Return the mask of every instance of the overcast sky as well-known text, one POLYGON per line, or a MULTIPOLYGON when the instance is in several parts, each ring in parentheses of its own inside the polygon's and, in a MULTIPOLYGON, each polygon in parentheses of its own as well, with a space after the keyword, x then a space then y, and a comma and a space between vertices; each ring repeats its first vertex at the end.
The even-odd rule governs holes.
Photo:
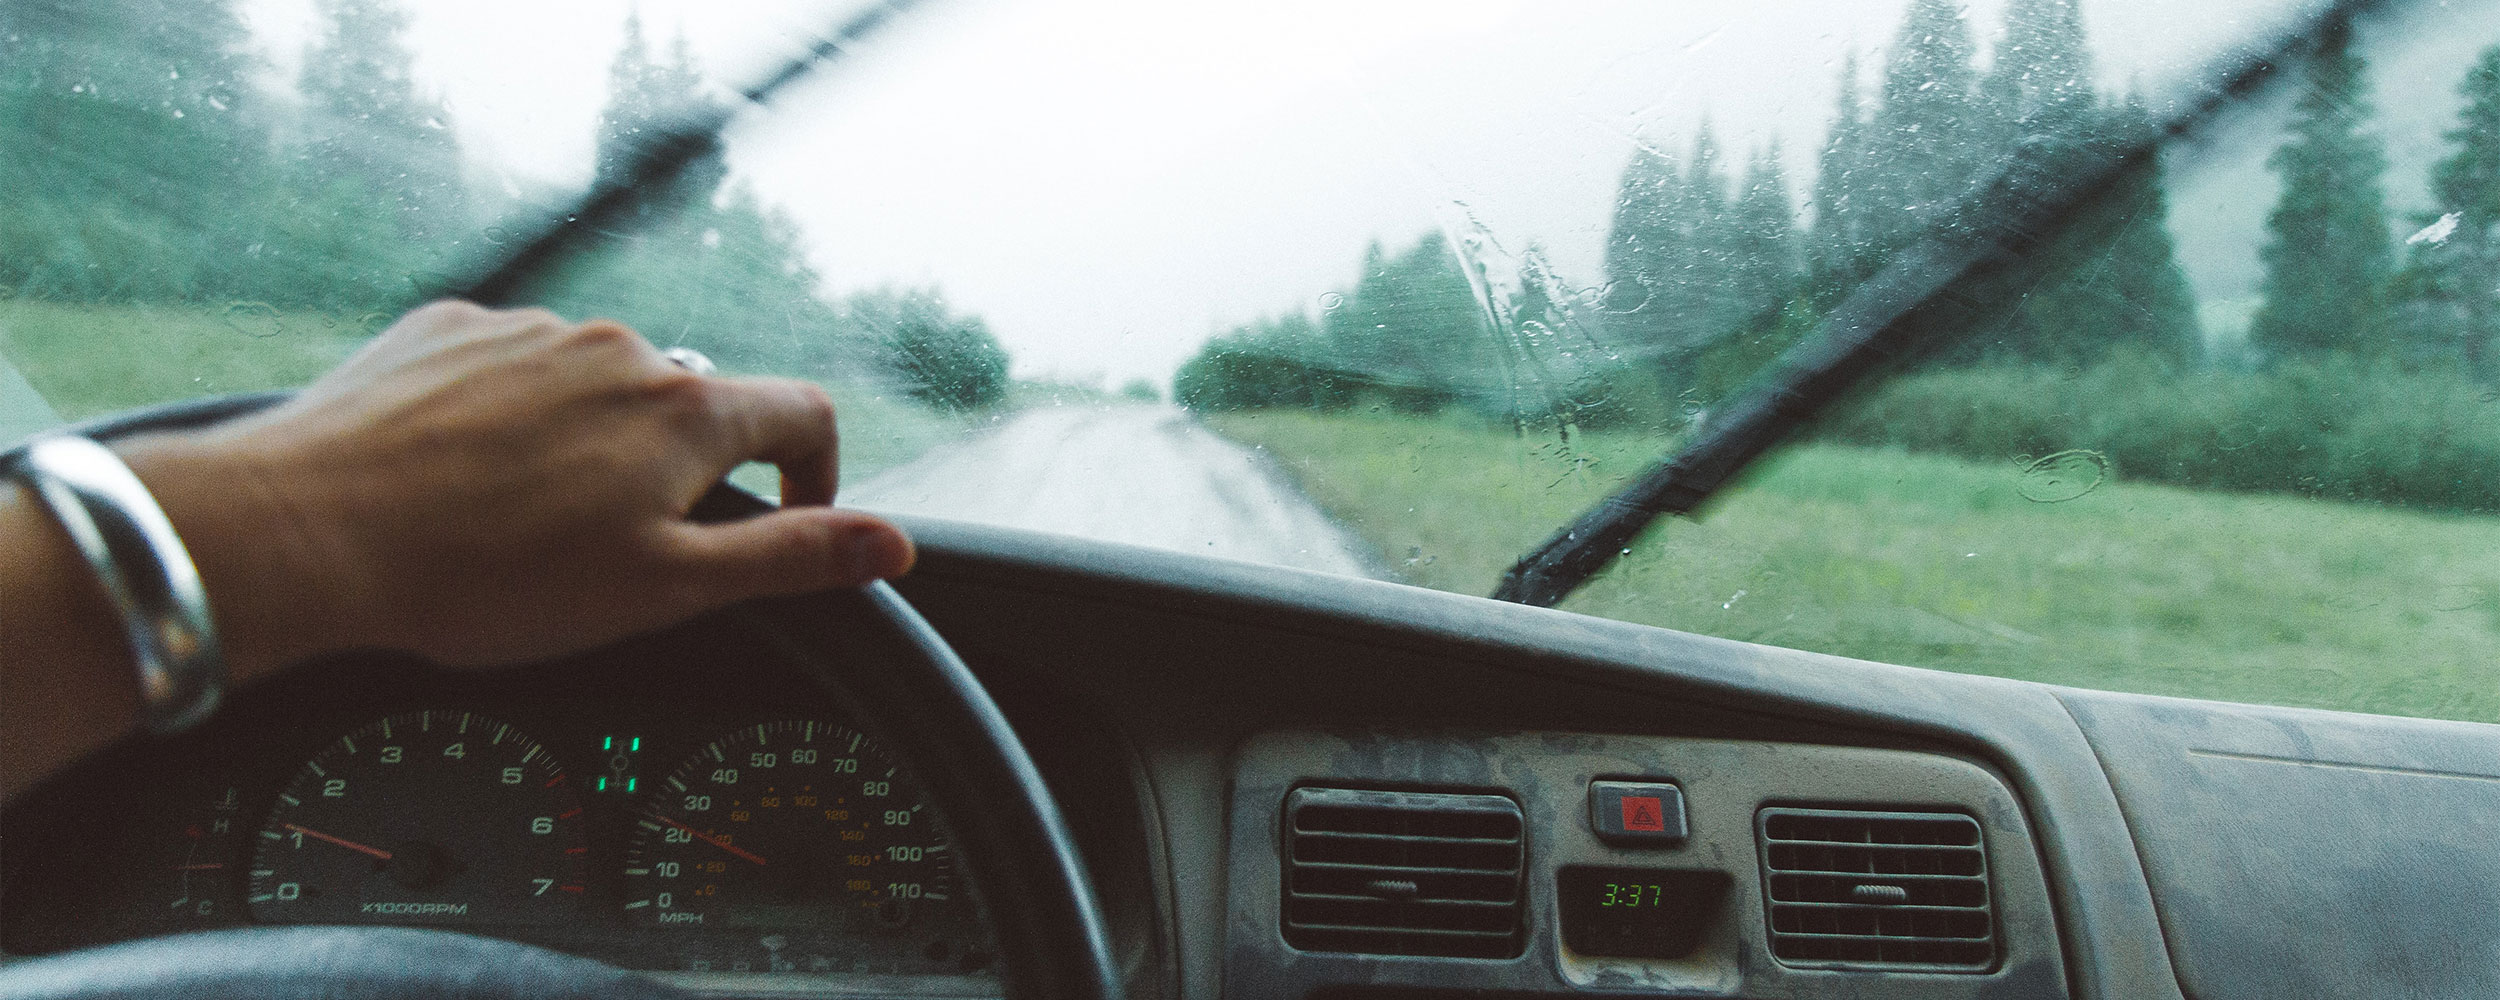
MULTIPOLYGON (((1198 0, 935 0, 865 52, 739 126, 730 144, 734 173, 795 217, 832 292, 892 283, 940 285, 959 306, 987 317, 1026 375, 1163 378, 1209 334, 1347 285, 1367 240, 1406 241, 1429 229, 1477 233, 1496 254, 1543 245, 1566 280, 1592 284, 1618 174, 1636 142, 1680 148, 1705 116, 1733 150, 1780 139, 1800 198, 1831 111, 1843 52, 1879 59, 1907 0, 1198 0)), ((626 0, 428 0, 408 3, 421 78, 445 97, 480 174, 528 189, 582 184, 626 0)), ((2453 87, 2477 48, 2500 40, 2500 0, 2417 0, 2371 47, 2395 169, 2388 185, 2403 208, 2421 207, 2420 169, 2454 119, 2453 87)), ((2174 165, 2174 222, 2201 295, 2222 300, 2250 295, 2271 187, 2261 161, 2278 140, 2279 110, 2259 106, 2174 165)), ((2169 94, 2233 45, 2268 36, 2317 0, 2085 0, 2084 12, 2105 86, 2169 94)), ((643 0, 637 5, 654 35, 684 31, 712 76, 730 84, 749 78, 853 5, 799 0, 643 0)), ((246 13, 284 78, 308 33, 310 0, 246 0, 246 13)), ((1994 37, 2003 0, 1975 0, 1966 12, 1982 40, 1994 37)))

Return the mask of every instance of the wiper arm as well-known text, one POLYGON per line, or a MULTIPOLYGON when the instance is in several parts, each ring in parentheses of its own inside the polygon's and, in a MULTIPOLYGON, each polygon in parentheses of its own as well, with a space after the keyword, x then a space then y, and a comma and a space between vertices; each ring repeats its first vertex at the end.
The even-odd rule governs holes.
POLYGON ((567 208, 549 213, 531 228, 515 250, 478 268, 473 276, 454 285, 449 295, 488 305, 503 305, 523 300, 564 260, 582 251, 593 238, 609 233, 616 224, 639 213, 651 200, 673 189, 690 166, 719 150, 721 136, 745 105, 761 105, 789 85, 833 63, 920 0, 883 0, 846 20, 799 55, 740 91, 744 105, 711 107, 648 134, 613 177, 596 181, 567 208))
POLYGON ((1694 513, 1745 468, 1820 414, 1843 392, 1930 345, 1917 342, 1930 325, 1917 320, 1972 309, 1952 291, 2001 272, 2078 220, 2081 210, 2111 192, 2130 171, 2150 165, 2161 147, 2214 119, 2311 46, 2313 36, 2328 30, 2348 30, 2351 21, 2383 0, 2339 0, 2259 53, 2223 63, 2199 99, 2158 122, 2136 143, 2114 146, 2091 143, 2078 136, 2028 143, 2008 157, 2004 168, 1915 243, 1845 297, 1799 346, 1783 355, 1709 420, 1690 445, 1652 464, 1638 479, 1590 508, 1511 566, 1491 597, 1546 608, 1557 604, 1620 556, 1638 535, 1661 516, 1694 513))

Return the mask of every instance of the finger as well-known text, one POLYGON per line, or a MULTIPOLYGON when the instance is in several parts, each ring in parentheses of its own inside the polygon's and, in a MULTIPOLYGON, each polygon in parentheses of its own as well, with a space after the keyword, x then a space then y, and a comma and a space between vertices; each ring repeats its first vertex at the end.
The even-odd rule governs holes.
POLYGON ((821 506, 788 507, 743 521, 708 525, 683 524, 676 527, 681 555, 714 603, 726 603, 764 595, 798 593, 852 586, 901 575, 909 569, 917 556, 909 539, 894 525, 870 514, 821 506))
POLYGON ((774 378, 746 378, 713 381, 716 411, 729 429, 735 461, 768 461, 780 470, 783 505, 829 505, 835 496, 839 442, 832 403, 821 388, 804 381, 774 378))
POLYGON ((494 311, 467 300, 452 298, 432 300, 412 310, 393 323, 389 329, 409 328, 429 332, 454 328, 475 323, 492 316, 494 311))

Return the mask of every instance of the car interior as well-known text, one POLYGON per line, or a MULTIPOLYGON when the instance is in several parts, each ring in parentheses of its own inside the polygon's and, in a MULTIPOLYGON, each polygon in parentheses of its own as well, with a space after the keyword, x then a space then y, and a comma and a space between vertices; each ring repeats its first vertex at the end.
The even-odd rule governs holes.
MULTIPOLYGON (((2472 996, 2493 986, 2500 862, 2487 839, 2500 806, 2488 727, 2086 691, 1837 659, 1409 588, 973 526, 911 522, 925 561, 898 589, 964 657, 1024 741, 1085 863, 1122 987, 1129 996, 1601 995, 2095 997, 2472 996), (1622 805, 1654 796, 1665 810, 1650 823, 1622 805), (1604 903, 1639 886, 1641 912, 1604 903)), ((699 923, 691 935, 631 920, 634 800, 583 786, 658 781, 715 763, 707 748, 777 746, 758 727, 877 734, 880 764, 959 737, 851 717, 789 658, 708 620, 559 663, 483 677, 387 663, 372 673, 310 672, 250 693, 194 735, 121 746, 10 806, 6 941, 13 955, 41 954, 230 923, 267 912, 292 851, 251 813, 281 802, 308 761, 373 719, 494 720, 573 757, 580 857, 562 891, 609 906, 483 926, 480 931, 600 959, 712 996, 985 995, 998 990, 976 900, 948 865, 915 865, 923 901, 897 925, 806 940, 699 923), (602 758, 589 748, 614 736, 648 747, 602 758)), ((454 815, 479 809, 447 785, 419 807, 454 815)), ((933 801, 950 816, 1000 804, 933 801)))
MULTIPOLYGON (((0 810, 0 984, 15 997, 186 996, 1247 997, 1396 1000, 1430 997, 2101 998, 2108 1000, 2500 996, 2500 726, 2102 690, 1855 659, 1394 583, 899 512, 921 561, 892 587, 755 602, 570 657, 490 673, 452 671, 386 651, 346 655, 234 693, 211 720, 183 735, 131 738, 54 776, 0 810)), ((1796 400, 1866 376, 1903 347, 1903 319, 1992 261, 1993 248, 2097 189, 2091 177, 2000 209, 2003 226, 1945 242, 1836 311, 1825 351, 1791 359, 1785 381, 1737 402, 1628 499, 1566 529, 1506 587, 1578 572, 1663 514, 1686 513, 1816 412, 1796 400)), ((727 119, 686 121, 459 287, 482 301, 517 300, 582 237, 696 163, 727 119)), ((221 394, 80 424, 97 437, 211 424, 279 397, 221 394)), ((791 79, 881 24, 882 8, 793 64, 791 79)), ((770 503, 724 485, 697 516, 744 517, 770 503)))

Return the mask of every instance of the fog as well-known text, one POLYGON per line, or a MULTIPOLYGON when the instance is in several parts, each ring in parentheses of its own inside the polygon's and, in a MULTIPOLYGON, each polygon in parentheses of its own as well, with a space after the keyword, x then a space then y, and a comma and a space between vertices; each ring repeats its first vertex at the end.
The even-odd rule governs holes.
MULTIPOLYGON (((1869 86, 1907 0, 1789 0, 1779 3, 1227 0, 1182 5, 1137 0, 935 0, 849 59, 739 124, 729 143, 734 175, 796 218, 832 293, 887 284, 933 284, 993 325, 1024 376, 1163 378, 1210 334, 1348 285, 1367 241, 1401 242, 1430 229, 1481 226, 1507 251, 1542 246, 1566 280, 1593 284, 1618 174, 1636 143, 1681 150, 1705 119, 1731 154, 1778 140, 1796 194, 1807 190, 1845 52, 1859 53, 1869 86)), ((783 57, 850 7, 788 0, 544 3, 431 0, 409 6, 421 82, 446 97, 478 178, 517 193, 577 186, 587 179, 597 110, 628 9, 661 41, 681 30, 713 78, 732 85, 783 57)), ((2289 89, 2277 87, 2172 157, 2173 229, 2200 297, 2223 304, 2252 295, 2272 186, 2262 161, 2277 143, 2289 89)), ((2455 115, 2454 84, 2474 52, 2500 38, 2500 0, 2417 0, 2364 30, 2392 165, 2387 186, 2400 215, 2422 207, 2422 173, 2455 115)), ((2103 87, 2168 96, 2240 46, 2271 37, 2312 4, 2295 0, 2083 0, 2103 87)), ((251 0, 246 9, 278 82, 290 77, 311 17, 305 0, 251 0)), ((1966 9, 1984 56, 2003 3, 1989 0, 1966 9)))

